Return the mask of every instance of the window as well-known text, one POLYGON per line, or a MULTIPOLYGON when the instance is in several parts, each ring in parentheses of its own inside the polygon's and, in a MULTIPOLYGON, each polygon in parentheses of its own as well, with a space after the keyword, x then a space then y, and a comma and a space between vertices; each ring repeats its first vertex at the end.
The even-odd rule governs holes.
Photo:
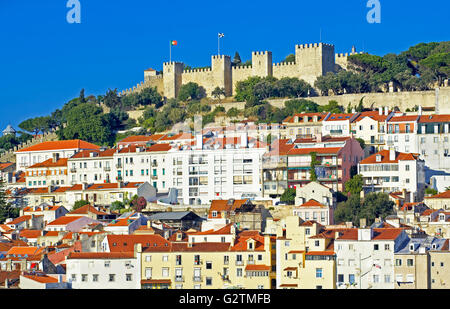
POLYGON ((396 259, 395 265, 397 266, 401 266, 402 264, 402 260, 400 259, 396 259))
POLYGON ((110 261, 105 261, 104 266, 109 268, 110 266, 110 261))
POLYGON ((378 244, 374 244, 374 249, 375 251, 379 250, 379 245, 378 244))
POLYGON ((310 235, 310 228, 306 228, 305 231, 305 235, 310 235))
POLYGON ((98 282, 98 276, 100 275, 96 274, 93 274, 93 282, 98 282))
POLYGON ((322 278, 322 274, 323 272, 322 268, 316 268, 316 278, 322 278))
POLYGON ((208 261, 206 263, 206 269, 212 269, 212 262, 208 261))
POLYGON ((163 255, 162 260, 163 262, 167 262, 168 260, 168 255, 163 255))
POLYGON ((162 277, 166 278, 169 277, 169 268, 162 268, 162 277))
POLYGON ((355 282, 355 275, 353 274, 349 274, 349 282, 350 284, 354 284, 355 282))
POLYGON ((145 277, 148 279, 152 278, 152 268, 147 267, 146 269, 145 267, 145 277))
POLYGON ((338 274, 337 279, 338 277, 338 283, 342 283, 344 280, 344 275, 342 274, 338 274))
POLYGON ((126 281, 132 281, 132 274, 126 274, 126 281))
POLYGON ((115 280, 115 274, 109 274, 109 282, 114 282, 115 280))
POLYGON ((414 262, 413 264, 413 259, 407 259, 407 266, 413 266, 414 262))
POLYGON ((373 275, 373 283, 379 283, 379 275, 373 275))
POLYGON ((385 282, 386 283, 390 283, 391 282, 390 275, 386 275, 384 276, 385 282))
POLYGON ((237 275, 235 276, 239 277, 242 277, 242 268, 237 268, 237 275))
POLYGON ((316 247, 320 246, 320 241, 318 240, 315 241, 315 245, 316 247))
POLYGON ((206 284, 207 286, 211 286, 212 284, 212 278, 210 277, 206 277, 206 284))
POLYGON ((87 274, 82 274, 82 279, 81 280, 82 282, 86 282, 87 280, 87 274))
POLYGON ((385 244, 385 250, 390 250, 390 248, 389 244, 385 244))

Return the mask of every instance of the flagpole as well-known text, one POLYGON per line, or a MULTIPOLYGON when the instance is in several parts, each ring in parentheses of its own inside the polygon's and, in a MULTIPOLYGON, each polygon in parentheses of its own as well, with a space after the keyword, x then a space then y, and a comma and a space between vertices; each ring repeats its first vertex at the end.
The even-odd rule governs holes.
POLYGON ((220 57, 220 35, 218 35, 218 54, 220 57))
POLYGON ((171 51, 172 45, 172 41, 170 41, 170 54, 169 63, 171 63, 171 51))

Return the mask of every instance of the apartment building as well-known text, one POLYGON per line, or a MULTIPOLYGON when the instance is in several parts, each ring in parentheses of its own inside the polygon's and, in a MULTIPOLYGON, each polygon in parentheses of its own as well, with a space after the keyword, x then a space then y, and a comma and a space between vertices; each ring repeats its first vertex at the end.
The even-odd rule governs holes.
POLYGON ((316 181, 336 191, 343 191, 345 184, 351 177, 351 168, 357 165, 364 155, 363 151, 359 143, 356 139, 349 137, 332 137, 328 136, 322 137, 320 135, 315 138, 309 139, 299 139, 295 140, 292 147, 287 153, 288 185, 290 188, 301 187, 311 182, 311 166, 314 156, 316 163, 314 169, 317 179, 316 181))
POLYGON ((322 122, 322 135, 325 136, 329 135, 332 136, 351 136, 351 123, 360 115, 357 113, 333 114, 329 113, 322 122))
POLYGON ((424 161, 420 159, 418 154, 410 153, 402 153, 392 150, 383 150, 361 161, 358 165, 358 172, 363 176, 363 186, 364 192, 382 192, 389 193, 401 191, 405 189, 411 193, 411 202, 415 201, 418 202, 422 200, 424 195, 425 181, 425 165, 424 161))
POLYGON ((379 107, 379 111, 371 111, 363 112, 359 113, 357 117, 352 121, 351 126, 351 133, 353 133, 355 137, 364 140, 365 144, 370 147, 372 152, 376 152, 385 149, 386 141, 385 137, 387 132, 386 121, 390 119, 394 114, 394 112, 388 111, 387 107, 383 112, 383 107, 379 107))
POLYGON ((68 174, 68 180, 71 185, 86 183, 93 184, 108 183, 115 182, 116 171, 115 170, 113 156, 115 152, 115 149, 101 149, 99 150, 91 150, 81 151, 75 154, 67 160, 68 174))
POLYGON ((170 187, 172 187, 171 178, 172 180, 171 170, 173 166, 168 154, 172 147, 169 143, 164 143, 162 144, 156 144, 146 147, 131 145, 121 148, 119 147, 114 155, 114 164, 116 172, 116 177, 117 181, 148 182, 159 192, 168 192, 170 187))
POLYGON ((342 289, 394 289, 394 256, 409 240, 409 239, 404 229, 396 228, 360 228, 356 229, 349 229, 341 231, 335 238, 334 243, 334 249, 336 253, 337 263, 337 288, 342 289))
POLYGON ((285 138, 290 139, 294 139, 303 137, 305 138, 315 136, 322 133, 322 123, 325 118, 330 114, 328 113, 298 113, 288 117, 282 121, 286 128, 286 134, 285 138))
POLYGON ((437 246, 429 251, 430 258, 431 272, 431 289, 450 289, 450 270, 449 266, 450 260, 449 241, 450 240, 446 239, 443 245, 439 249, 437 246))
POLYGON ((132 252, 71 252, 66 258, 67 281, 72 284, 72 289, 140 289, 140 279, 141 275, 140 258, 140 253, 136 249, 136 253, 132 252))
POLYGON ((52 158, 40 163, 37 163, 26 168, 26 186, 30 188, 44 187, 49 186, 62 186, 67 185, 68 181, 67 158, 58 158, 58 154, 54 154, 52 158))
POLYGON ((288 187, 288 173, 287 166, 288 160, 287 153, 293 148, 293 144, 291 143, 291 139, 278 139, 273 142, 268 151, 263 155, 262 170, 263 184, 262 189, 263 191, 262 195, 266 198, 276 198, 281 196, 288 187))
POLYGON ((394 254, 395 258, 395 264, 394 268, 395 276, 395 289, 431 289, 431 267, 429 250, 440 250, 447 240, 423 235, 424 236, 411 238, 409 242, 401 249, 400 249, 394 254))
POLYGON ((238 199, 245 195, 256 197, 262 197, 262 182, 261 177, 262 157, 266 150, 266 145, 253 138, 249 138, 245 132, 241 137, 230 138, 225 136, 214 137, 204 140, 202 136, 198 135, 195 142, 190 145, 181 146, 168 152, 168 159, 173 168, 169 172, 172 179, 170 186, 177 189, 179 203, 190 205, 210 204, 213 199, 238 199))
POLYGON ((23 170, 32 165, 46 161, 55 157, 58 159, 63 158, 69 158, 79 151, 86 150, 97 150, 101 147, 81 140, 67 140, 65 141, 48 141, 25 148, 15 152, 17 165, 17 170, 23 170))
POLYGON ((418 122, 420 118, 420 115, 412 115, 396 114, 392 117, 386 121, 387 126, 386 137, 386 147, 393 147, 396 151, 400 152, 409 153, 419 153, 418 148, 418 141, 416 131, 417 133, 418 122))

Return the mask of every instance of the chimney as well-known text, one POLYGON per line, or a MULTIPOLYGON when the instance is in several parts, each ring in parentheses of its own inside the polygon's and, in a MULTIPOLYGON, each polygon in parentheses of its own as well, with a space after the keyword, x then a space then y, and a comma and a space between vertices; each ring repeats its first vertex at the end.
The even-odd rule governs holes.
POLYGON ((202 134, 198 134, 196 137, 196 145, 197 149, 203 149, 203 136, 202 134))
POLYGON ((123 188, 124 186, 124 182, 123 181, 119 181, 118 186, 119 188, 123 188))
POLYGON ((340 232, 336 231, 335 234, 335 240, 339 238, 340 236, 340 232))
POLYGON ((352 108, 352 112, 350 113, 354 113, 352 114, 356 113, 356 109, 354 108, 352 108))
POLYGON ((422 108, 421 104, 418 108, 418 115, 421 116, 422 116, 422 108))
POLYGON ((82 190, 87 190, 88 186, 88 184, 87 183, 83 183, 82 186, 82 190))
POLYGON ((360 228, 365 228, 367 224, 367 222, 366 218, 361 218, 360 221, 360 228))
POLYGON ((358 241, 368 241, 372 240, 373 236, 373 229, 371 228, 359 228, 358 231, 358 241))
POLYGON ((294 122, 297 123, 299 122, 299 117, 297 116, 294 117, 294 122))
POLYGON ((306 124, 309 120, 309 118, 306 114, 303 118, 303 119, 306 124))
POLYGON ((248 134, 246 130, 242 135, 241 138, 241 147, 243 148, 247 148, 248 146, 248 134))
POLYGON ((379 115, 382 116, 383 114, 383 107, 379 107, 379 115))
POLYGON ((149 219, 147 222, 147 228, 151 228, 151 222, 149 219))
POLYGON ((388 116, 389 112, 389 110, 388 106, 385 106, 385 116, 388 116))
POLYGON ((59 154, 58 153, 54 153, 52 156, 52 162, 55 163, 59 160, 59 154))
POLYGON ((396 152, 394 148, 391 148, 389 151, 389 160, 391 161, 395 161, 396 157, 396 152))

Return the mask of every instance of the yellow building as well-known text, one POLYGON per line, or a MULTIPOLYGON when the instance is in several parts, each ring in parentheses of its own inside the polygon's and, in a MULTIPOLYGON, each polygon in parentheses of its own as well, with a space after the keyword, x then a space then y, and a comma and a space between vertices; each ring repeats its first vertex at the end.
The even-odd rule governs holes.
POLYGON ((274 237, 263 236, 256 231, 244 231, 237 234, 234 243, 224 242, 193 242, 185 241, 181 242, 167 241, 163 244, 151 245, 142 244, 141 272, 142 276, 141 285, 143 289, 160 288, 193 289, 219 289, 234 288, 257 289, 270 289, 275 287, 275 254, 274 237))
POLYGON ((440 250, 430 250, 429 253, 430 257, 431 281, 431 289, 450 289, 450 261, 449 240, 447 239, 444 245, 440 250))
POLYGON ((314 221, 304 221, 297 216, 291 216, 286 218, 286 228, 279 231, 276 241, 277 257, 277 288, 284 289, 334 289, 336 286, 336 273, 335 254, 333 250, 334 233, 323 233, 323 226, 314 221))

